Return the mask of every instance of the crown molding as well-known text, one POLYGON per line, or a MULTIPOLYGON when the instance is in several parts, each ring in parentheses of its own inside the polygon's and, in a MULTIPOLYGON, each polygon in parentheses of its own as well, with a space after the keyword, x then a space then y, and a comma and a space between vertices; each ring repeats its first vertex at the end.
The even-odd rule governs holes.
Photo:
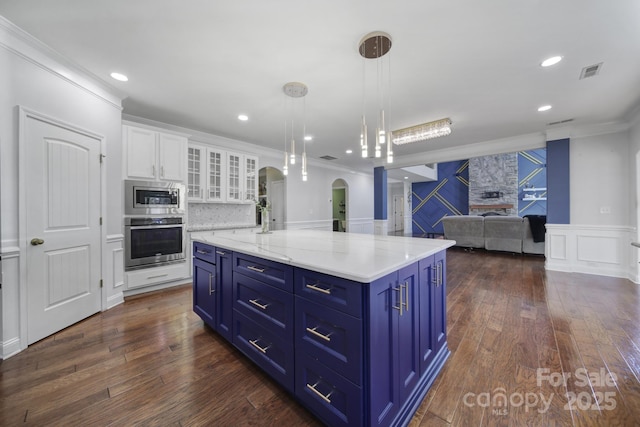
POLYGON ((106 102, 121 111, 122 107, 122 100, 126 97, 124 93, 111 86, 95 75, 71 61, 0 15, 0 47, 20 57, 24 60, 89 93, 106 102))

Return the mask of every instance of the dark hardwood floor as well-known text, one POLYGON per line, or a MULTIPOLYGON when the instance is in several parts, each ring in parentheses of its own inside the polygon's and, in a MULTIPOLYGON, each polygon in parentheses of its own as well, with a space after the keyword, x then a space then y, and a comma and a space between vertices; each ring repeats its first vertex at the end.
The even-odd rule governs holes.
MULTIPOLYGON (((639 286, 622 279, 544 271, 542 257, 483 252, 468 252, 455 248, 448 252, 448 340, 452 355, 411 421, 411 426, 550 426, 627 426, 640 425, 640 309, 639 286)), ((191 287, 183 287, 127 299, 124 304, 83 321, 33 345, 21 353, 0 363, 0 426, 31 425, 58 425, 267 426, 312 426, 320 424, 288 394, 203 323, 191 310, 191 287)))

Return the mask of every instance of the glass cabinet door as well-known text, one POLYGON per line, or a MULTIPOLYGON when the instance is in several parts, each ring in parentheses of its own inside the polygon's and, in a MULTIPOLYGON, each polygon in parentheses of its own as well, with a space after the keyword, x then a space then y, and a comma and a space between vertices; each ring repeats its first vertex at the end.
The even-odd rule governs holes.
POLYGON ((222 201, 224 196, 223 187, 223 153, 220 151, 208 150, 208 194, 207 199, 210 201, 222 201))
POLYGON ((228 153, 227 158, 227 201, 243 201, 241 191, 241 155, 238 154, 228 153))
POLYGON ((257 162, 257 158, 250 156, 245 156, 244 167, 245 198, 243 199, 246 201, 253 201, 257 200, 258 177, 257 162))
POLYGON ((202 155, 204 148, 193 146, 188 147, 188 177, 187 196, 189 200, 202 200, 204 195, 203 186, 203 170, 202 155))

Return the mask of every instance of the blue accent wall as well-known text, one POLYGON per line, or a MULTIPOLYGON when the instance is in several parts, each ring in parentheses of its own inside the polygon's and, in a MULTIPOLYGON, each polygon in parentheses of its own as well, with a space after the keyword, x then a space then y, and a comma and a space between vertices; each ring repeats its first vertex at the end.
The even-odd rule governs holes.
POLYGON ((468 160, 455 161, 437 164, 438 172, 438 181, 433 182, 413 183, 412 188, 412 230, 413 234, 432 233, 443 233, 443 227, 441 221, 444 216, 468 214, 469 199, 468 195, 469 177, 468 160))
POLYGON ((570 141, 568 138, 559 140, 547 141, 547 172, 548 176, 547 215, 547 223, 556 224, 570 224, 570 141))
POLYGON ((382 167, 374 167, 374 220, 387 220, 387 171, 382 167))
POLYGON ((518 216, 533 215, 547 215, 547 150, 543 148, 534 150, 522 151, 518 153, 518 216))

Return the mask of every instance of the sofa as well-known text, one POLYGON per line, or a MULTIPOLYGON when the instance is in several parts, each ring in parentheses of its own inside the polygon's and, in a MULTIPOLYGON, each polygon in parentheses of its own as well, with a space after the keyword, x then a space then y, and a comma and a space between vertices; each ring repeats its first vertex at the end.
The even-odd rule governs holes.
MULTIPOLYGON (((459 215, 461 216, 448 216, 442 219, 445 239, 456 240, 456 246, 471 248, 482 248, 486 250, 545 255, 545 243, 538 238, 534 239, 530 221, 528 217, 508 216, 504 215, 486 216, 459 215)), ((539 222, 534 225, 540 227, 539 222)))

